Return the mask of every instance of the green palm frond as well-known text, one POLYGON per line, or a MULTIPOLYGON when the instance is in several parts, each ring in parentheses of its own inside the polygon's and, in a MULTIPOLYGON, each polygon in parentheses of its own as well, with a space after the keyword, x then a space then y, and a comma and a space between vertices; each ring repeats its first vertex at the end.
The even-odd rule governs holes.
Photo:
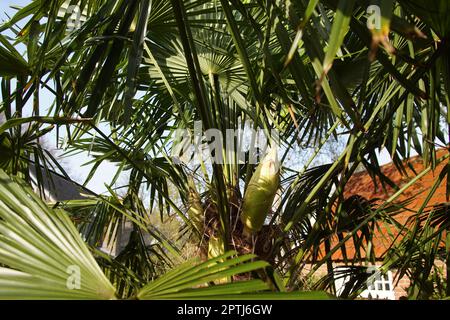
MULTIPOLYGON (((248 151, 240 163, 180 163, 172 157, 180 128, 192 133, 200 121, 203 132, 214 128, 223 133, 251 120, 253 129, 265 131, 279 130, 282 156, 281 185, 263 227, 253 240, 264 239, 266 258, 290 291, 298 288, 325 263, 328 267, 327 290, 334 292, 333 254, 345 248, 346 241, 370 243, 380 222, 402 231, 406 241, 389 249, 395 263, 412 279, 422 272, 429 274, 432 258, 444 254, 440 246, 448 230, 447 207, 424 210, 437 188, 447 180, 446 197, 450 196, 450 165, 444 166, 418 213, 417 227, 400 225, 393 213, 407 208, 394 200, 406 194, 406 186, 391 181, 381 169, 379 153, 386 148, 398 172, 407 175, 408 159, 416 151, 423 159, 423 168, 407 186, 411 186, 447 158, 438 159, 437 148, 449 146, 450 64, 448 0, 310 0, 306 1, 172 0, 33 0, 0 27, 0 118, 0 167, 3 171, 0 198, 0 285, 0 296, 34 298, 42 287, 42 298, 215 298, 268 298, 279 293, 271 292, 266 282, 258 279, 267 265, 246 253, 257 252, 256 245, 243 236, 240 220, 243 198, 255 166, 248 151), (65 156, 81 152, 90 156, 85 184, 101 173, 101 165, 109 161, 117 167, 116 173, 107 178, 109 197, 95 196, 85 202, 58 203, 50 210, 29 189, 23 190, 6 175, 30 182, 30 167, 37 167, 37 186, 42 196, 47 172, 61 165, 39 142, 52 134, 64 132, 65 156), (197 224, 189 215, 189 176, 194 178, 199 195, 197 206, 205 217, 196 246, 201 253, 213 239, 240 254, 174 268, 183 251, 193 240, 187 231, 197 224), (346 195, 347 186, 357 171, 365 169, 373 180, 392 189, 388 201, 379 205, 346 195), (84 243, 97 248, 112 229, 117 229, 126 220, 132 223, 133 234, 123 254, 116 258, 95 253, 108 279, 102 272, 84 243), (159 215, 162 222, 175 216, 181 228, 168 238, 148 223, 150 215, 159 215), (66 289, 67 267, 81 264, 82 290, 66 289), (325 143, 333 138, 344 144, 325 164, 319 159, 325 143), (82 16, 78 30, 70 30, 70 5, 79 5, 82 16), (368 26, 371 4, 380 7, 380 29, 368 26), (242 271, 251 280, 214 285, 224 279, 236 277, 242 271), (421 245, 427 245, 427 265, 420 268, 421 245), (41 100, 43 90, 51 101, 48 105, 41 100), (305 265, 313 263, 310 273, 304 276, 305 265), (69 218, 87 220, 73 226, 69 218), (333 247, 332 237, 339 237, 339 243, 333 247), (151 243, 145 243, 143 235, 149 235, 151 243), (296 162, 291 168, 286 159, 296 162), (162 276, 168 268, 176 269, 162 276)), ((292 293, 292 297, 309 297, 310 293, 292 293)), ((354 246, 364 251, 367 245, 354 246)))
MULTIPOLYGON (((13 180, 2 171, 0 171, 0 262, 4 267, 0 268, 0 299, 116 299, 115 289, 104 274, 68 216, 63 210, 51 210, 22 182, 13 180)), ((176 268, 140 289, 136 296, 139 299, 215 299, 245 294, 254 294, 242 297, 250 299, 258 292, 267 292, 261 297, 274 298, 306 299, 314 297, 327 298, 324 294, 319 293, 282 294, 278 296, 274 293, 268 293, 269 286, 266 282, 257 279, 218 285, 209 285, 216 280, 239 275, 263 269, 269 264, 262 261, 252 261, 257 257, 253 255, 235 257, 236 252, 230 252, 224 255, 200 264, 190 261, 176 268)))
POLYGON ((6 77, 25 76, 31 73, 27 63, 16 49, 10 44, 6 38, 0 35, 0 77, 6 77))
POLYGON ((219 298, 220 295, 233 294, 237 294, 267 290, 268 286, 265 282, 258 280, 241 281, 234 283, 204 287, 209 283, 225 278, 261 269, 269 265, 265 262, 261 261, 251 262, 256 256, 250 255, 234 258, 235 252, 230 252, 201 264, 188 262, 169 272, 163 276, 147 285, 136 295, 140 299, 169 299, 173 298, 182 299, 187 299, 195 297, 210 296, 219 298), (191 289, 198 286, 202 286, 205 288, 199 289, 191 289))
POLYGON ((58 210, 51 210, 28 188, 21 183, 14 182, 1 170, 0 173, 0 263, 8 268, 0 269, 0 297, 4 299, 18 298, 27 299, 115 299, 115 289, 104 275, 76 229, 65 212, 58 210))
POLYGON ((200 264, 191 262, 188 262, 180 266, 142 288, 137 295, 137 299, 151 299, 162 300, 166 299, 209 300, 227 299, 225 300, 241 299, 245 300, 262 299, 294 300, 313 299, 323 300, 332 298, 323 292, 270 292, 270 287, 268 283, 261 280, 247 280, 209 286, 207 284, 216 281, 258 270, 267 267, 268 263, 261 261, 254 261, 255 255, 250 255, 235 257, 236 252, 229 252, 225 254, 200 264))

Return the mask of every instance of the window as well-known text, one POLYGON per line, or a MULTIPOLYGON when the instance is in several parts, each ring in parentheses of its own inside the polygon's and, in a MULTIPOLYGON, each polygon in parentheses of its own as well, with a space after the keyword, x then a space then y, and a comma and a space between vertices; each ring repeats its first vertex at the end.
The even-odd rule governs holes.
POLYGON ((338 297, 339 296, 344 293, 344 289, 347 284, 351 286, 351 277, 345 274, 346 272, 350 272, 358 270, 368 274, 367 289, 361 292, 360 297, 366 299, 395 300, 395 294, 393 284, 393 279, 392 272, 389 271, 383 275, 376 266, 366 268, 362 267, 346 267, 340 266, 335 268, 335 284, 338 297))
POLYGON ((395 295, 393 286, 392 275, 391 271, 389 271, 385 274, 383 274, 375 267, 370 267, 367 272, 372 274, 371 275, 368 280, 367 286, 367 290, 361 293, 361 297, 372 299, 384 299, 395 300, 395 295))

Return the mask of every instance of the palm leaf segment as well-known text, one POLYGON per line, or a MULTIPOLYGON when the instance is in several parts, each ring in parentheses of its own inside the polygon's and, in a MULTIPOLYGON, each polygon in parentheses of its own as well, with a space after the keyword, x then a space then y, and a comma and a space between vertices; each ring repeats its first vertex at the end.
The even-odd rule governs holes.
POLYGON ((0 171, 0 263, 9 267, 0 269, 0 298, 11 298, 50 299, 54 298, 65 299, 115 299, 115 289, 104 275, 74 226, 66 214, 60 210, 51 211, 29 188, 24 188, 17 183, 12 181, 4 172, 0 171), (80 277, 80 282, 78 287, 75 278, 72 286, 70 275, 77 276, 76 272, 80 277))
MULTIPOLYGON (((2 171, 0 171, 0 267, 0 299, 116 299, 115 288, 102 271, 68 215, 62 210, 52 210, 35 195, 31 189, 20 180, 14 181, 2 171)), ((329 298, 325 293, 287 293, 279 294, 269 292, 269 284, 259 279, 216 285, 212 284, 217 280, 263 269, 269 265, 264 261, 254 261, 255 255, 235 257, 236 252, 230 252, 221 256, 199 264, 194 261, 187 262, 143 287, 135 297, 139 299, 200 299, 235 298, 245 293, 249 299, 255 298, 254 294, 262 292, 261 298, 305 299, 310 298, 329 298)))

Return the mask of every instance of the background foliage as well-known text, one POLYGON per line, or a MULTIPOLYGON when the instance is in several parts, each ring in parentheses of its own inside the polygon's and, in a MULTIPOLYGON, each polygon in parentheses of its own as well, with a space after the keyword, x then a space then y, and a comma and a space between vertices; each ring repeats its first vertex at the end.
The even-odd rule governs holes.
MULTIPOLYGON (((98 297, 111 298, 111 282, 117 289, 115 297, 161 298, 186 297, 184 290, 203 283, 244 273, 240 282, 209 287, 198 296, 223 295, 259 290, 288 291, 319 289, 335 294, 332 255, 343 248, 346 242, 353 242, 357 251, 366 252, 364 262, 375 263, 370 243, 378 224, 386 224, 403 235, 400 244, 392 239, 392 248, 385 256, 385 269, 394 267, 411 279, 410 298, 449 296, 448 280, 436 271, 435 261, 442 260, 449 269, 448 211, 427 209, 426 202, 417 214, 417 221, 406 228, 395 221, 395 214, 403 207, 395 200, 422 175, 415 176, 407 186, 397 186, 381 173, 376 153, 385 147, 399 171, 404 172, 404 161, 414 151, 423 157, 426 172, 449 159, 436 157, 436 149, 448 144, 450 73, 450 5, 448 1, 392 0, 259 0, 255 1, 157 0, 34 0, 0 27, 0 70, 2 99, 0 111, 6 120, 0 125, 0 166, 2 175, 0 247, 1 281, 11 283, 10 291, 0 289, 0 295, 36 297, 22 288, 62 278, 55 256, 67 240, 76 252, 66 251, 68 261, 79 263, 92 277, 81 298, 91 298, 90 286, 100 281, 105 289, 98 297), (255 166, 247 162, 238 165, 202 164, 193 168, 172 161, 171 154, 177 128, 194 130, 194 121, 201 121, 203 128, 232 129, 249 119, 257 129, 280 131, 282 160, 307 147, 315 150, 303 169, 291 168, 283 161, 277 201, 269 213, 269 222, 250 246, 234 224, 240 215, 244 196, 255 166), (118 168, 108 196, 91 196, 89 200, 52 204, 52 211, 16 184, 9 192, 10 177, 30 184, 29 165, 38 167, 38 188, 42 188, 42 172, 51 170, 66 174, 55 158, 39 142, 54 129, 65 138, 57 143, 68 152, 89 151, 94 157, 94 166, 86 184, 102 162, 114 162, 118 168), (343 192, 350 177, 362 168, 397 192, 385 202, 377 205, 362 203, 349 221, 343 192), (185 259, 188 246, 204 247, 215 238, 221 239, 222 252, 233 249, 242 254, 255 253, 268 263, 254 262, 252 256, 215 258, 211 263, 231 259, 218 276, 208 261, 187 273, 187 264, 161 276, 185 259), (128 244, 117 258, 97 251, 102 241, 118 236, 110 231, 128 220, 134 228, 128 244), (314 160, 323 146, 334 139, 346 144, 332 162, 318 165, 314 160), (189 214, 194 190, 205 218, 215 222, 199 232, 189 214), (24 254, 34 257, 55 273, 44 275, 12 260, 24 254), (62 5, 79 5, 84 14, 80 28, 69 30, 70 15, 59 10, 62 5), (175 216, 181 231, 165 233, 148 218, 158 214, 163 223, 175 216), (368 29, 368 6, 379 5, 381 15, 380 28, 368 29), (41 241, 11 237, 11 231, 19 235, 22 218, 41 241), (48 109, 40 105, 39 92, 45 89, 53 94, 53 105, 48 109), (67 229, 71 236, 62 243, 48 234, 67 229), (321 265, 327 266, 330 277, 312 281, 321 265), (128 180, 121 192, 113 187, 124 174, 128 180), (37 222, 32 215, 44 215, 49 222, 37 222), (36 211, 23 210, 31 200, 36 211), (84 241, 77 234, 68 217, 74 222, 84 241), (5 248, 9 245, 17 246, 17 252, 5 248)), ((447 181, 447 198, 450 193, 447 163, 436 182, 447 181)), ((40 297, 52 297, 43 286, 40 297)), ((361 285, 347 294, 355 298, 361 285)), ((61 298, 72 297, 61 290, 61 298)), ((294 161, 305 156, 294 154, 294 161)))

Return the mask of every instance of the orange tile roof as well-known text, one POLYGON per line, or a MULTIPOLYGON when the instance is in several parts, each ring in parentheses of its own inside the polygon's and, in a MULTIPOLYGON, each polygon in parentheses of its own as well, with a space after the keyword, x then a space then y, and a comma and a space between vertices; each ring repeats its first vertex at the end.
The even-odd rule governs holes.
MULTIPOLYGON (((427 196, 428 192, 435 182, 437 178, 447 162, 443 161, 433 170, 426 174, 403 192, 394 202, 397 203, 411 200, 406 204, 406 209, 395 215, 395 219, 401 224, 405 224, 410 216, 419 210, 427 196)), ((397 191, 385 184, 383 188, 378 178, 375 183, 367 171, 356 173, 351 177, 346 186, 344 192, 345 199, 355 195, 361 196, 368 200, 375 199, 379 199, 378 203, 382 203, 390 197, 397 191)), ((380 168, 382 173, 390 179, 399 188, 401 188, 418 174, 422 172, 425 168, 421 157, 415 156, 404 162, 406 171, 406 174, 401 174, 393 163, 386 164, 380 168), (414 168, 414 171, 409 168, 408 164, 414 168)), ((381 259, 386 251, 390 246, 392 242, 392 238, 388 238, 389 232, 394 235, 398 235, 397 230, 385 224, 381 224, 379 230, 376 230, 373 239, 373 246, 376 259, 381 259)), ((446 195, 446 179, 443 179, 439 186, 427 205, 428 208, 447 202, 446 195)), ((355 255, 355 247, 352 240, 346 242, 346 248, 347 260, 353 261, 359 259, 355 255)), ((344 258, 342 250, 339 250, 333 254, 333 261, 342 261, 344 258)), ((438 149, 436 157, 440 158, 449 152, 448 149, 438 149)), ((336 234, 331 241, 332 247, 339 243, 336 234)), ((365 254, 363 251, 360 258, 365 259, 365 254)), ((321 246, 321 253, 323 254, 323 246, 321 246)))

